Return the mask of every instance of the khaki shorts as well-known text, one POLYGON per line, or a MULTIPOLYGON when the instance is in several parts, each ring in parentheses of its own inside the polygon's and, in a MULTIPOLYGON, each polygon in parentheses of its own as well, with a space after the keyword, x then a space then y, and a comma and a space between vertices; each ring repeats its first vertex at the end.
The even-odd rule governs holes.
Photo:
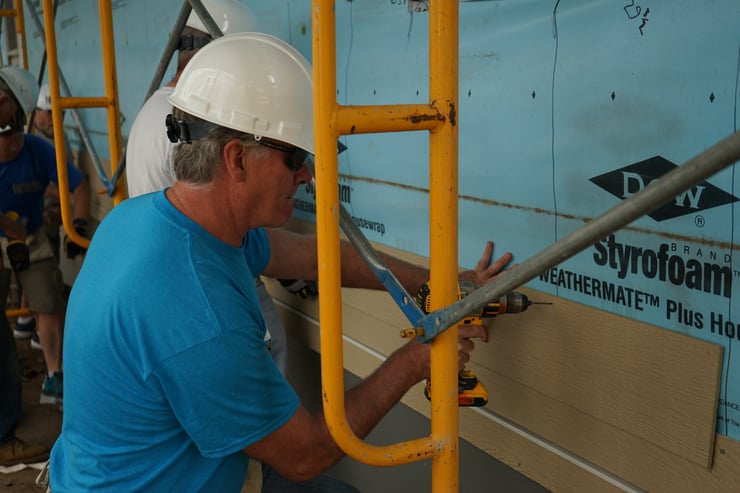
MULTIPOLYGON (((48 239, 42 228, 27 236, 26 243, 29 248, 30 259, 31 263, 28 269, 16 273, 16 277, 26 293, 30 311, 52 314, 63 312, 65 308, 65 303, 63 295, 63 281, 57 262, 48 239)), ((7 237, 0 237, 0 248, 2 252, 2 260, 4 268, 10 265, 6 251, 8 241, 7 237)))

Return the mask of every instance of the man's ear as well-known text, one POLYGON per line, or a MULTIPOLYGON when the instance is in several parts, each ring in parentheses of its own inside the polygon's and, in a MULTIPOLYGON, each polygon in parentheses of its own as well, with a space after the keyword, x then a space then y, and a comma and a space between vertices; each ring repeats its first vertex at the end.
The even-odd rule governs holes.
POLYGON ((245 146, 235 139, 232 139, 225 144, 222 154, 226 171, 231 177, 238 181, 245 181, 247 173, 246 166, 247 150, 245 146))

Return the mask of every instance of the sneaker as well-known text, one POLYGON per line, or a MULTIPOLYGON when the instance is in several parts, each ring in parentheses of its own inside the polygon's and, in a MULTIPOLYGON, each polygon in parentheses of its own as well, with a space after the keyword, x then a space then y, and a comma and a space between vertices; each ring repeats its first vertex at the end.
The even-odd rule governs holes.
POLYGON ((38 334, 35 330, 31 336, 30 344, 31 348, 38 350, 42 350, 42 346, 41 346, 38 334))
POLYGON ((0 446, 0 466, 10 466, 22 463, 29 464, 42 462, 48 459, 50 450, 48 447, 42 445, 28 444, 15 436, 11 441, 0 446))
POLYGON ((59 371, 52 374, 54 375, 45 377, 42 387, 40 398, 40 404, 48 404, 63 403, 63 373, 59 371))
POLYGON ((35 320, 32 316, 28 321, 22 321, 20 317, 16 320, 16 324, 14 330, 14 337, 17 339, 24 339, 31 338, 35 332, 36 325, 35 320))

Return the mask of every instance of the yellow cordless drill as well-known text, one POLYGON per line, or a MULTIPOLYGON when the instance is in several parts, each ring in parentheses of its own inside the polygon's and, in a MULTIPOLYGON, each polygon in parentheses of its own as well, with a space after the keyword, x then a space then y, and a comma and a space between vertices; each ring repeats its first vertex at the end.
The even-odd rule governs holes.
MULTIPOLYGON (((464 317, 459 323, 466 325, 480 324, 482 318, 491 318, 504 313, 520 313, 526 310, 532 304, 537 302, 530 301, 526 295, 515 291, 511 291, 482 307, 480 311, 464 317)), ((485 406, 488 401, 488 393, 486 389, 479 381, 474 373, 470 370, 464 370, 458 374, 458 406, 485 406)), ((417 302, 425 313, 431 313, 431 290, 428 284, 424 284, 417 293, 417 302)), ((476 288, 472 283, 461 282, 458 287, 458 300, 470 294, 476 288)), ((431 381, 427 380, 425 388, 425 396, 429 399, 431 395, 431 381)))

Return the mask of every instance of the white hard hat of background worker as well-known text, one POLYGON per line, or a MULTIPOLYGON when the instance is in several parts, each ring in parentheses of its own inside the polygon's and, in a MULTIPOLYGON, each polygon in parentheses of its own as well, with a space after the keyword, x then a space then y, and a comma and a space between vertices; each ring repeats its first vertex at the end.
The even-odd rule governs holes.
POLYGON ((50 88, 48 83, 46 83, 41 86, 36 104, 36 108, 45 111, 50 111, 52 108, 51 103, 50 88))
POLYGON ((39 86, 35 78, 31 73, 24 69, 16 66, 0 67, 0 91, 4 92, 11 98, 0 101, 0 127, 4 127, 10 124, 14 126, 18 126, 22 127, 25 122, 25 116, 33 111, 36 105, 39 90, 39 86), (13 104, 9 104, 11 99, 13 104))
MULTIPOLYGON (((224 35, 240 32, 257 31, 257 23, 256 18, 252 11, 243 3, 237 0, 203 0, 202 3, 224 35)), ((208 34, 208 30, 203 22, 194 10, 192 10, 186 22, 186 26, 193 28, 208 34)))
MULTIPOLYGON (((169 100, 174 107, 208 122, 254 135, 258 141, 264 138, 284 142, 302 150, 303 157, 314 153, 312 68, 305 57, 293 47, 278 38, 263 33, 245 32, 221 37, 199 50, 185 68, 169 100)), ((202 137, 205 130, 168 117, 168 131, 170 138, 187 142, 202 137)), ((298 152, 294 158, 301 158, 298 152)))
MULTIPOLYGON (((46 83, 41 86, 36 104, 36 110, 34 114, 33 122, 34 132, 37 132, 48 139, 53 140, 54 138, 54 129, 50 91, 49 83, 46 83)), ((62 118, 64 117, 64 113, 62 110, 62 118)))

